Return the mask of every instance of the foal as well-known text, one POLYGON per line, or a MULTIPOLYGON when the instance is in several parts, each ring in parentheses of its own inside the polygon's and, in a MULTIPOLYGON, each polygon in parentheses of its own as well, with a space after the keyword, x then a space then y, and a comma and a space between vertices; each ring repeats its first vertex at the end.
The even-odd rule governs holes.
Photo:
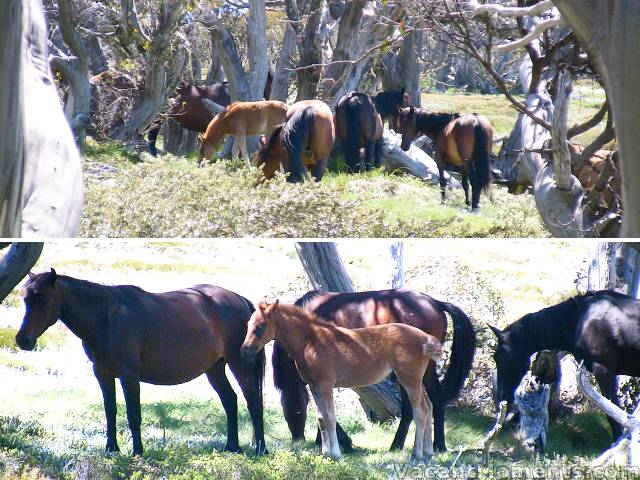
POLYGON ((269 341, 276 339, 294 359, 302 377, 309 385, 316 404, 319 427, 321 431, 323 454, 337 460, 341 455, 336 432, 336 421, 333 396, 333 387, 357 387, 375 384, 394 372, 407 393, 413 410, 413 415, 416 426, 416 437, 411 459, 417 462, 433 455, 432 432, 432 405, 422 387, 422 381, 430 359, 439 360, 444 356, 441 343, 434 337, 408 325, 396 323, 357 329, 340 328, 323 321, 310 312, 293 305, 281 305, 277 300, 271 304, 262 302, 249 321, 246 338, 240 350, 242 357, 249 358, 257 354, 269 341))

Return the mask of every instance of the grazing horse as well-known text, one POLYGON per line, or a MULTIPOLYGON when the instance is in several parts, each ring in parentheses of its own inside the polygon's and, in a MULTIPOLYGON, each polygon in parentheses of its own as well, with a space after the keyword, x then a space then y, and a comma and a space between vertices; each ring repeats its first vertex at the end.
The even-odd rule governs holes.
MULTIPOLYGON (((514 392, 528 368, 530 356, 534 353, 543 350, 562 350, 573 354, 577 361, 583 361, 586 368, 594 374, 604 396, 617 404, 617 375, 640 376, 640 301, 615 291, 601 290, 573 297, 560 303, 526 315, 503 330, 490 326, 498 341, 494 357, 497 369, 497 400, 512 403, 514 392)), ((620 426, 609 418, 614 439, 621 434, 620 426)))
POLYGON ((337 460, 341 455, 337 437, 333 390, 337 387, 360 387, 377 383, 393 372, 407 393, 416 425, 415 445, 410 459, 421 460, 433 455, 432 432, 432 405, 423 389, 422 381, 431 359, 440 360, 444 356, 441 342, 435 337, 408 325, 394 323, 356 329, 345 329, 324 321, 309 311, 292 305, 282 305, 276 300, 273 304, 261 303, 250 319, 245 340, 241 348, 242 355, 248 358, 263 350, 265 344, 275 338, 295 361, 302 376, 309 385, 317 407, 317 416, 322 438, 322 453, 337 460))
POLYGON ((315 181, 320 181, 326 169, 328 158, 334 143, 335 133, 333 122, 333 115, 329 106, 320 100, 305 100, 292 104, 287 111, 287 122, 276 128, 266 142, 261 141, 262 147, 258 155, 258 166, 263 165, 264 179, 272 179, 276 171, 282 165, 285 171, 289 173, 287 180, 291 182, 302 182, 308 178, 308 170, 312 170, 315 181))
POLYGON ((225 450, 239 452, 237 421, 237 397, 225 374, 225 364, 229 365, 245 397, 253 424, 257 454, 266 453, 263 429, 262 383, 264 375, 264 355, 258 357, 254 363, 241 358, 239 348, 245 336, 247 323, 254 309, 248 300, 230 291, 211 285, 198 285, 187 289, 162 293, 149 293, 133 285, 106 286, 57 274, 53 270, 40 274, 30 274, 24 288, 25 316, 15 340, 22 350, 33 350, 39 337, 59 319, 81 340, 102 391, 107 425, 107 452, 119 451, 116 435, 116 399, 115 378, 119 378, 125 397, 128 422, 132 436, 134 455, 142 455, 141 427, 140 382, 162 385, 175 385, 189 381, 204 373, 221 400, 227 416, 227 439, 225 450))
POLYGON ((376 110, 380 115, 383 122, 387 120, 390 129, 397 130, 397 121, 399 109, 410 105, 410 97, 403 87, 403 89, 399 91, 396 90, 379 92, 372 97, 376 110))
MULTIPOLYGON (((422 381, 434 406, 434 442, 436 450, 446 451, 444 425, 445 405, 457 397, 471 369, 475 350, 475 334, 471 322, 462 310, 452 304, 436 300, 425 294, 409 289, 389 290, 349 293, 334 293, 310 291, 294 303, 298 306, 303 307, 327 321, 344 328, 358 328, 389 323, 403 323, 415 327, 444 341, 447 329, 447 319, 444 312, 449 313, 453 321, 454 335, 449 365, 441 383, 436 372, 435 364, 430 364, 422 381)), ((303 440, 308 400, 306 388, 293 360, 276 340, 274 346, 272 358, 275 386, 281 393, 281 400, 284 414, 294 441, 303 440)), ((391 449, 402 449, 411 421, 411 410, 405 392, 401 389, 402 416, 391 449)), ((338 424, 338 433, 341 446, 346 450, 350 450, 351 440, 338 424)))
POLYGON ((439 172, 442 201, 446 199, 446 180, 444 176, 444 170, 446 166, 452 166, 462 172, 462 184, 464 189, 466 205, 471 206, 473 210, 478 210, 481 189, 489 192, 491 184, 490 157, 493 140, 493 130, 489 121, 483 115, 473 114, 465 115, 442 113, 436 113, 411 107, 400 109, 398 120, 398 131, 402 136, 401 149, 408 151, 411 143, 419 134, 426 134, 434 142, 435 152, 434 159, 438 167, 439 172), (469 179, 472 187, 472 202, 469 201, 469 179))
POLYGON ((257 102, 235 102, 213 118, 207 127, 205 133, 200 136, 201 144, 198 159, 198 165, 205 159, 211 158, 220 141, 228 134, 235 136, 234 153, 236 158, 238 147, 249 167, 250 161, 246 143, 246 135, 271 134, 276 127, 285 122, 288 106, 282 101, 259 101, 257 102))
POLYGON ((349 172, 358 172, 362 170, 372 170, 372 154, 374 158, 374 167, 380 167, 380 161, 382 130, 382 120, 375 108, 371 99, 367 94, 354 91, 344 95, 337 103, 335 116, 336 135, 341 141, 347 168, 349 172), (364 146, 365 151, 364 162, 361 157, 361 150, 364 146))

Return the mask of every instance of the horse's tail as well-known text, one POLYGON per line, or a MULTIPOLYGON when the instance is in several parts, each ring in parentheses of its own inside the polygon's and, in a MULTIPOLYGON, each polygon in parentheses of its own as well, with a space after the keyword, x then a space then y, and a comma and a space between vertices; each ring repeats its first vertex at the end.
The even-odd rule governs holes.
POLYGON ((469 317, 458 307, 450 303, 437 301, 437 304, 441 310, 448 312, 452 317, 454 329, 452 351, 449 365, 443 379, 442 384, 445 402, 449 402, 457 397, 464 384, 464 383, 470 372, 472 367, 476 344, 476 335, 469 317))
POLYGON ((282 139, 289 156, 288 168, 289 174, 287 180, 291 182, 302 182, 308 178, 308 173, 302 159, 304 152, 306 141, 311 134, 316 118, 315 107, 309 106, 294 114, 287 122, 284 126, 282 132, 282 139))
POLYGON ((474 130, 474 146, 472 160, 472 167, 469 171, 471 183, 481 190, 483 190, 488 193, 490 188, 491 178, 489 151, 489 136, 486 129, 477 118, 474 130))
POLYGON ((304 425, 306 417, 306 410, 309 399, 305 384, 298 371, 294 361, 287 353, 279 342, 275 342, 273 347, 272 358, 272 363, 274 382, 276 389, 281 393, 281 402, 285 418, 289 426, 290 431, 294 440, 300 440, 304 439, 304 425))
POLYGON ((347 133, 346 139, 342 138, 346 164, 349 170, 353 172, 359 169, 360 159, 361 138, 362 136, 361 119, 359 118, 361 105, 359 103, 349 102, 345 105, 345 117, 347 133))

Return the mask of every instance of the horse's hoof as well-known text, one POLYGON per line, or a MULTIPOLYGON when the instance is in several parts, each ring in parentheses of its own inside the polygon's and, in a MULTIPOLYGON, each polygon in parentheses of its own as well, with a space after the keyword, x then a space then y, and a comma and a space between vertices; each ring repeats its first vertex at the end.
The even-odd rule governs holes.
POLYGON ((267 448, 266 445, 262 444, 255 447, 255 454, 258 456, 266 455, 269 453, 267 448))
POLYGON ((105 452, 109 454, 118 453, 120 452, 120 450, 117 444, 114 445, 109 443, 106 445, 105 452))
POLYGON ((435 446, 434 444, 434 450, 437 452, 446 452, 447 450, 446 446, 435 446))
POLYGON ((476 213, 480 213, 480 207, 474 207, 471 209, 471 213, 478 214, 476 213))

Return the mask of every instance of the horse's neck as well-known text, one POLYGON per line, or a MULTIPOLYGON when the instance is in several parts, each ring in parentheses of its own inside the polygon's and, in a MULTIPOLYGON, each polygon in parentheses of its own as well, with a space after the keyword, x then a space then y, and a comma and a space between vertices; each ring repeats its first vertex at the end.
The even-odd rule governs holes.
POLYGON ((276 324, 276 329, 275 340, 282 345, 287 353, 295 359, 309 342, 313 334, 313 327, 307 319, 303 319, 298 316, 284 312, 280 312, 274 317, 276 324))
POLYGON ((100 328, 101 321, 108 311, 107 298, 103 285, 91 284, 66 277, 57 280, 62 299, 60 319, 72 332, 82 340, 91 344, 95 343, 94 339, 100 328))
POLYGON ((441 118, 439 114, 432 113, 426 110, 420 109, 416 111, 416 125, 419 131, 433 139, 441 132, 451 119, 441 118))
POLYGON ((531 353, 537 352, 543 350, 562 350, 571 351, 573 347, 572 339, 575 333, 575 325, 571 318, 564 316, 550 316, 547 309, 531 314, 525 319, 521 335, 528 340, 530 347, 531 353))

